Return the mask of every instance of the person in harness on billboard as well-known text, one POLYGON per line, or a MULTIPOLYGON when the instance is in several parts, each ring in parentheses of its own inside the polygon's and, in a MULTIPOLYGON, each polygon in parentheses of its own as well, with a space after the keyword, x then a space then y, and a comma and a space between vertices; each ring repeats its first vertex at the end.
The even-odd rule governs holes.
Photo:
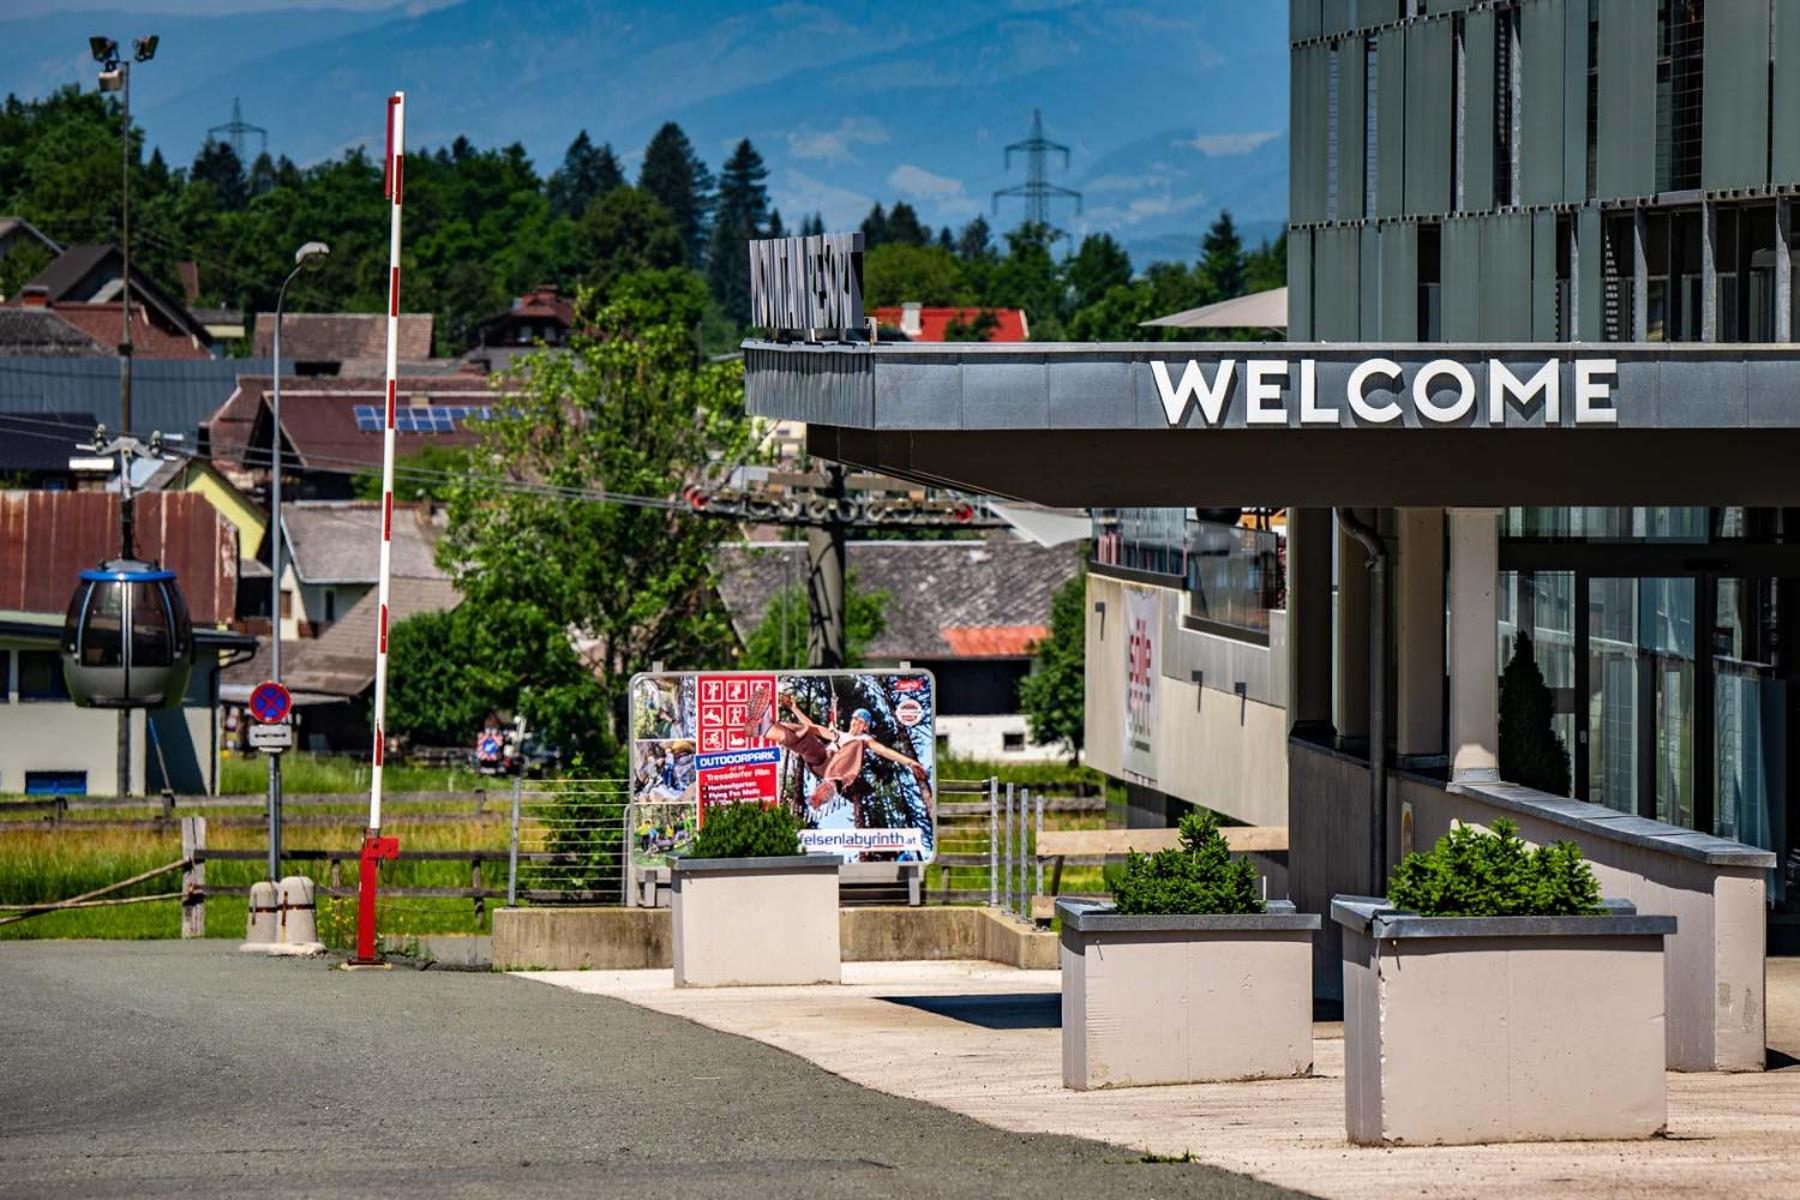
POLYGON ((862 802, 872 789, 863 774, 866 755, 871 753, 905 767, 918 782, 925 804, 930 805, 929 773, 916 759, 879 743, 869 731, 873 715, 865 708, 857 708, 851 715, 849 728, 842 731, 815 723, 790 695, 782 698, 794 720, 789 722, 767 720, 767 707, 755 712, 747 731, 793 753, 819 781, 806 803, 815 812, 823 811, 841 799, 853 805, 855 824, 862 826, 862 802))

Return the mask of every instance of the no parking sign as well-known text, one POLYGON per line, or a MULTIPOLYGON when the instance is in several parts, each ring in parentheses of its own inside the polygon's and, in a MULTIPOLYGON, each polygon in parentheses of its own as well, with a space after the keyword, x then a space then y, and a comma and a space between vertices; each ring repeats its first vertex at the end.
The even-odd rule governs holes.
POLYGON ((291 694, 282 684, 272 681, 265 681, 257 686, 250 695, 249 706, 251 714, 261 724, 276 724, 284 722, 290 713, 292 705, 291 694))

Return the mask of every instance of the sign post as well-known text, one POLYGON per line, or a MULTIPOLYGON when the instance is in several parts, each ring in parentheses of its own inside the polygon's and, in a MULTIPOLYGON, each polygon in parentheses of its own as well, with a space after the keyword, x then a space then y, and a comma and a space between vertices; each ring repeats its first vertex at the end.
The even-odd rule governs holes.
POLYGON ((385 740, 391 564, 391 538, 396 438, 397 356, 404 151, 405 93, 397 91, 388 98, 384 175, 386 196, 390 201, 390 261, 386 356, 385 416, 383 442, 382 512, 377 591, 376 667, 374 684, 370 811, 360 862, 356 950, 348 966, 383 966, 376 944, 376 898, 379 861, 398 857, 398 839, 380 837, 385 740))
MULTIPOLYGON (((288 721, 292 706, 291 693, 278 681, 265 681, 254 689, 249 700, 250 713, 256 723, 248 730, 250 746, 271 758, 267 804, 268 818, 267 878, 272 884, 279 881, 283 827, 279 767, 279 755, 292 746, 292 731, 288 721)), ((277 627, 275 640, 280 639, 277 627)))

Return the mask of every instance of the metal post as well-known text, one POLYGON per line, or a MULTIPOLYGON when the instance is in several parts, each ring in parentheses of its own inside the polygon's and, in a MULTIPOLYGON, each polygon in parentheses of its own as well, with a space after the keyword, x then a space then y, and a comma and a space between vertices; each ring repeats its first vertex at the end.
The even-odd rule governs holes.
MULTIPOLYGON (((133 347, 130 323, 131 285, 129 210, 130 150, 130 62, 124 62, 118 68, 123 72, 121 118, 121 251, 123 264, 122 309, 122 333, 119 348, 121 373, 120 412, 120 435, 128 438, 132 431, 131 403, 133 347)), ((132 709, 122 709, 117 716, 117 794, 123 798, 132 795, 132 709)), ((129 476, 131 457, 122 453, 120 460, 120 507, 121 559, 135 558, 134 516, 129 476)))
POLYGON ((988 843, 989 905, 995 908, 998 904, 998 888, 999 884, 998 871, 998 787, 997 778, 991 776, 988 782, 989 817, 988 843))
MULTIPOLYGON (((297 263, 278 290, 273 340, 272 389, 271 481, 271 680, 279 684, 282 678, 281 614, 283 559, 281 421, 281 331, 286 289, 302 267, 297 263)), ((283 822, 282 807, 281 752, 271 752, 266 755, 268 762, 268 811, 269 833, 268 877, 271 882, 278 881, 283 822)))
POLYGON ((516 891, 520 828, 520 818, 522 783, 522 775, 514 777, 511 805, 510 829, 509 865, 507 896, 508 908, 516 906, 516 891))
POLYGON ((1009 782, 1006 786, 1004 812, 1004 851, 1003 858, 1005 878, 1003 892, 1004 906, 1009 910, 1013 908, 1012 887, 1013 828, 1014 784, 1009 782))
POLYGON ((1036 822, 1033 859, 1035 867, 1035 884, 1034 895, 1043 895, 1043 866, 1042 857, 1035 853, 1037 845, 1041 843, 1041 837, 1044 827, 1044 815, 1045 807, 1043 795, 1039 794, 1036 798, 1036 822))
POLYGON ((844 585, 846 526, 842 511, 845 492, 844 469, 837 463, 826 467, 826 484, 824 491, 830 510, 823 525, 810 527, 807 533, 809 623, 808 666, 812 668, 837 669, 845 665, 846 627, 844 585))

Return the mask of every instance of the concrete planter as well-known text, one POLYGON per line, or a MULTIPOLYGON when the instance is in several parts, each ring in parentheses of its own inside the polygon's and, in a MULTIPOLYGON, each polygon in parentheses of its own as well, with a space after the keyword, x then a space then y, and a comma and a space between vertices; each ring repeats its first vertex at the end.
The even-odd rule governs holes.
POLYGON ((1607 915, 1576 917, 1427 918, 1393 909, 1383 899, 1337 897, 1331 915, 1342 926, 1347 1136, 1354 1143, 1455 1144, 1512 1141, 1613 1139, 1651 1137, 1666 1127, 1663 939, 1677 929, 1673 916, 1639 916, 1626 901, 1606 901, 1607 915))
POLYGON ((1123 916, 1111 907, 1063 900, 1056 905, 1061 924, 1063 1084, 1072 1090, 1308 1075, 1312 1066, 1312 941, 1322 922, 1318 914, 1297 914, 1290 903, 1274 902, 1266 914, 1221 916, 1123 916))
POLYGON ((825 854, 760 858, 674 860, 671 897, 675 986, 783 985, 841 982, 838 886, 839 858, 825 854))

